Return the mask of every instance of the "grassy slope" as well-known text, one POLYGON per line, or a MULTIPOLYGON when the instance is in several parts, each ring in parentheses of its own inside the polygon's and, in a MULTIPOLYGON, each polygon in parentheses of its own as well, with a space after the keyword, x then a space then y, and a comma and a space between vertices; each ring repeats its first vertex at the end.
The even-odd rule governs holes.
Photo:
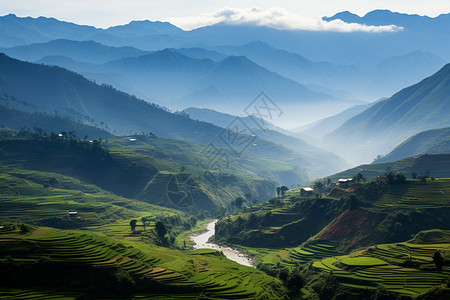
POLYGON ((101 145, 97 142, 92 143, 69 140, 42 138, 7 138, 0 140, 0 161, 9 167, 17 169, 29 169, 62 174, 95 184, 107 190, 123 196, 161 205, 172 206, 179 203, 176 199, 171 200, 166 197, 170 191, 177 195, 183 194, 183 178, 193 175, 190 184, 195 195, 189 195, 189 199, 193 198, 202 200, 195 203, 194 209, 204 209, 212 213, 217 210, 227 207, 237 197, 249 194, 255 199, 262 201, 271 197, 275 187, 275 183, 269 180, 258 177, 251 170, 255 168, 262 168, 262 163, 258 163, 255 167, 249 166, 250 171, 243 171, 242 166, 233 170, 226 170, 222 173, 213 172, 205 174, 198 161, 201 157, 202 146, 191 142, 158 138, 153 136, 136 136, 136 141, 132 142, 127 138, 118 138, 104 141, 101 145), (180 179, 179 183, 174 185, 174 178, 180 179))

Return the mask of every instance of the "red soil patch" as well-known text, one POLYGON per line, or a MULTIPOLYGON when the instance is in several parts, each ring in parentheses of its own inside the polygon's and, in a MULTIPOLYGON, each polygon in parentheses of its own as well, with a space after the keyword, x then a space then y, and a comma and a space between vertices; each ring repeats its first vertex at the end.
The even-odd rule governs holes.
POLYGON ((382 213, 376 213, 361 209, 357 209, 350 211, 346 211, 337 218, 324 230, 320 233, 318 237, 323 239, 338 240, 346 239, 349 243, 345 243, 345 247, 340 250, 347 251, 359 247, 364 247, 378 241, 377 233, 376 229, 381 222, 386 218, 386 214, 382 213))
POLYGON ((342 237, 342 236, 350 234, 357 230, 357 229, 364 221, 368 217, 368 212, 360 209, 352 210, 351 211, 347 210, 331 223, 325 230, 320 233, 318 237, 323 239, 327 239, 336 240, 342 237))

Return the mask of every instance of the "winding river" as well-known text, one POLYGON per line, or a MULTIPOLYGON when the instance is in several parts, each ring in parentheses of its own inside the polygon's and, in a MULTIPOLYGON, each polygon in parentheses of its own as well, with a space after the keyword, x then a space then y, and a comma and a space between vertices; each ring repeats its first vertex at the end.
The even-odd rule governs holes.
POLYGON ((236 249, 230 247, 218 245, 213 243, 208 243, 209 238, 215 234, 215 225, 218 220, 213 220, 202 225, 206 228, 206 231, 199 234, 193 234, 189 236, 191 240, 195 243, 194 248, 197 249, 205 248, 218 250, 223 252, 225 256, 229 259, 234 261, 242 265, 254 267, 252 261, 249 256, 242 252, 236 249))

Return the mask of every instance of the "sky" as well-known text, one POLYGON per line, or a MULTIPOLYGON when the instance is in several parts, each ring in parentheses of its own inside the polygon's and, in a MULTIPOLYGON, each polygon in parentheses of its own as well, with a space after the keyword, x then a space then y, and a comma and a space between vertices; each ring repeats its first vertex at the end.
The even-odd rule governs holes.
MULTIPOLYGON (((0 0, 0 16, 12 13, 22 17, 27 16, 36 17, 40 16, 51 17, 80 24, 106 28, 110 26, 125 24, 133 20, 167 21, 187 30, 225 20, 231 22, 251 22, 285 29, 290 26, 295 28, 312 28, 316 30, 330 30, 327 24, 320 22, 320 18, 324 16, 331 16, 338 12, 347 10, 362 16, 373 9, 387 9, 398 12, 423 15, 434 17, 440 14, 450 12, 449 0, 339 0, 318 0, 314 1, 294 0, 263 0, 259 1, 241 0, 157 0, 27 0, 0 0)), ((332 24, 331 28, 337 27, 341 30, 372 30, 357 28, 345 28, 339 24, 332 24)), ((385 28, 384 30, 395 30, 395 28, 385 28)))

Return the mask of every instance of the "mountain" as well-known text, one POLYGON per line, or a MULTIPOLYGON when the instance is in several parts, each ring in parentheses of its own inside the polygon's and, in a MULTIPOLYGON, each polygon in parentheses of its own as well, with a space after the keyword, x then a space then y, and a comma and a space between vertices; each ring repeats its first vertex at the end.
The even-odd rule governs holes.
MULTIPOLYGON (((178 101, 190 88, 192 84, 199 80, 215 65, 213 61, 206 59, 195 59, 173 51, 166 49, 143 56, 119 59, 100 66, 91 71, 97 73, 118 74, 126 78, 132 83, 134 88, 142 94, 146 96, 145 98, 162 105, 180 108, 178 101)), ((130 92, 130 88, 125 90, 130 92)))
MULTIPOLYGON (((13 59, 1 53, 0 58, 0 94, 5 94, 12 98, 19 108, 71 117, 78 122, 100 124, 111 132, 119 134, 132 134, 138 132, 151 132, 160 136, 194 141, 202 144, 213 145, 225 153, 230 160, 239 162, 229 167, 242 172, 249 172, 262 177, 271 178, 276 181, 292 186, 300 184, 323 173, 321 163, 314 158, 299 154, 292 150, 263 139, 257 139, 252 130, 243 131, 239 129, 239 141, 245 139, 245 143, 234 144, 234 138, 227 136, 227 130, 209 123, 192 120, 183 113, 172 113, 163 107, 143 101, 106 85, 98 85, 80 75, 58 67, 52 67, 24 62, 13 59), (250 167, 241 167, 246 165, 250 167)), ((340 169, 338 165, 327 164, 326 168, 340 169)))
MULTIPOLYGON (((137 95, 149 101, 175 109, 180 110, 190 106, 206 107, 236 114, 240 113, 263 91, 279 105, 283 105, 284 116, 282 120, 288 122, 293 122, 298 119, 295 111, 304 110, 316 111, 321 116, 327 116, 338 110, 344 109, 352 105, 356 101, 340 99, 322 92, 316 92, 299 83, 279 75, 254 63, 245 57, 230 56, 218 62, 207 59, 198 59, 182 54, 177 50, 166 49, 135 57, 128 57, 115 60, 99 65, 90 65, 82 64, 59 57, 46 57, 37 62, 46 62, 68 68, 81 73, 87 77, 99 82, 112 85, 129 93, 137 95)), ((312 117, 318 118, 308 113, 302 122, 307 122, 312 117)), ((197 49, 195 53, 205 53, 197 49)))
POLYGON ((426 16, 420 16, 416 14, 407 14, 388 11, 390 10, 375 10, 369 12, 362 17, 360 17, 347 11, 338 13, 331 17, 324 17, 323 20, 330 21, 338 19, 348 23, 354 23, 378 26, 394 24, 405 28, 425 31, 430 30, 440 32, 445 32, 446 27, 450 26, 450 18, 449 14, 442 14, 434 18, 426 16))
POLYGON ((445 61, 432 53, 417 51, 387 58, 379 62, 371 69, 363 71, 352 65, 336 65, 326 62, 314 62, 298 54, 275 48, 266 43, 260 41, 256 41, 240 46, 221 46, 213 48, 229 55, 243 55, 256 63, 281 75, 306 85, 315 85, 329 89, 328 94, 342 97, 342 92, 347 92, 347 98, 354 98, 370 100, 385 96, 390 96, 395 92, 433 74, 445 65, 445 61))
POLYGON ((22 18, 12 15, 0 17, 0 25, 3 29, 0 47, 9 47, 34 43, 40 43, 56 39, 93 40, 111 46, 131 46, 145 50, 157 50, 165 48, 177 48, 231 45, 237 46, 260 40, 271 45, 275 45, 280 49, 299 54, 313 61, 327 61, 337 65, 355 65, 360 69, 370 69, 382 60, 393 56, 397 56, 415 51, 430 52, 446 60, 450 60, 448 44, 442 42, 446 37, 449 26, 450 14, 444 14, 434 18, 403 14, 387 11, 372 11, 362 18, 352 15, 352 19, 346 20, 344 17, 352 14, 347 13, 324 19, 329 20, 342 18, 346 21, 378 25, 393 24, 404 27, 404 30, 392 32, 332 32, 297 30, 280 30, 261 26, 216 24, 189 31, 182 31, 169 24, 161 22, 138 21, 122 26, 116 26, 106 30, 88 26, 82 26, 49 18, 22 18))
POLYGON ((312 117, 326 116, 332 114, 333 111, 345 109, 356 102, 340 99, 324 93, 313 91, 295 81, 291 80, 260 66, 243 56, 230 56, 225 59, 215 64, 208 73, 192 85, 191 92, 201 91, 207 88, 214 87, 224 95, 228 96, 233 101, 228 103, 214 102, 210 99, 197 97, 197 99, 190 98, 189 104, 194 106, 211 108, 233 114, 240 114, 255 98, 259 94, 263 92, 275 103, 280 107, 283 112, 283 122, 288 123, 299 122, 298 114, 304 111, 311 111, 311 114, 302 114, 302 121, 307 122, 312 117))
POLYGON ((371 180, 377 178, 377 176, 390 172, 399 173, 403 173, 408 178, 412 178, 412 173, 416 173, 418 175, 426 175, 430 177, 443 178, 450 178, 450 153, 439 153, 437 154, 427 154, 417 155, 400 159, 400 160, 384 162, 378 162, 367 164, 363 164, 347 170, 326 177, 334 181, 336 181, 341 178, 351 178, 360 172, 367 178, 371 180))
MULTIPOLYGON (((238 116, 225 113, 210 109, 204 108, 189 107, 189 108, 182 110, 185 112, 193 119, 200 120, 214 124, 220 127, 226 127, 238 116)), ((254 130, 261 129, 261 123, 264 122, 264 128, 280 132, 287 135, 291 134, 290 132, 279 127, 278 127, 266 120, 258 120, 257 123, 254 121, 253 117, 245 116, 239 116, 250 128, 254 130)))
POLYGON ((446 127, 448 128, 434 129, 430 130, 419 133, 409 138, 398 146, 388 154, 375 161, 377 163, 381 163, 394 161, 408 157, 426 154, 445 153, 450 153, 450 127, 446 127))
MULTIPOLYGON (((314 91, 329 94, 338 98, 353 99, 360 97, 364 99, 389 95, 398 90, 434 73, 444 65, 444 61, 431 53, 423 53, 418 51, 404 55, 390 58, 381 62, 371 72, 363 72, 352 66, 338 66, 325 62, 313 62, 297 54, 274 48, 263 42, 257 41, 241 46, 224 46, 214 48, 224 52, 222 53, 197 47, 191 48, 170 49, 173 53, 178 53, 194 59, 208 59, 217 62, 225 59, 227 55, 236 55, 245 56, 266 69, 274 71, 285 77, 296 81, 305 85, 314 91), (310 88, 310 84, 317 87, 310 88)), ((19 60, 46 62, 41 60, 48 56, 64 56, 80 62, 86 62, 94 64, 101 64, 116 60, 148 55, 150 51, 144 51, 131 47, 111 47, 92 41, 75 41, 60 39, 44 43, 1 49, 6 54, 19 60)), ((85 68, 81 69, 71 64, 63 63, 55 64, 84 74, 89 72, 85 68)), ((202 91, 191 91, 188 96, 188 100, 205 97, 211 97, 211 95, 202 95, 202 91)), ((128 88, 127 92, 145 95, 138 89, 128 88)), ((118 78, 109 74, 111 81, 120 82, 118 78)), ((118 88, 122 88, 127 85, 121 84, 118 88)), ((90 68, 91 73, 95 68, 90 68)))
POLYGON ((245 98, 250 99, 260 91, 264 91, 285 103, 294 102, 295 98, 304 98, 303 101, 310 102, 319 100, 337 100, 327 95, 314 92, 299 84, 291 80, 285 78, 258 65, 244 56, 230 56, 215 65, 195 86, 204 87, 213 84, 221 90, 225 89, 227 93, 237 98, 245 98))
POLYGON ((411 85, 426 77, 430 76, 435 73, 447 63, 444 60, 428 52, 415 51, 404 55, 391 57, 380 62, 369 72, 367 85, 365 92, 371 95, 384 95, 389 96, 393 94, 397 91, 403 88, 411 85))
POLYGON ((59 39, 43 43, 27 45, 4 49, 0 50, 11 57, 21 60, 33 62, 47 56, 65 56, 77 61, 95 64, 100 64, 126 57, 134 57, 143 55, 149 53, 132 47, 109 47, 93 41, 78 41, 63 39, 59 39))
POLYGON ((333 131, 339 127, 343 124, 348 120, 375 104, 376 103, 367 103, 369 104, 357 105, 349 108, 333 116, 325 118, 310 124, 305 125, 295 128, 291 129, 291 131, 297 133, 315 138, 316 139, 321 139, 325 135, 333 131))
POLYGON ((448 61, 450 58, 448 54, 449 45, 439 44, 438 40, 443 37, 450 26, 450 13, 442 14, 434 18, 426 16, 412 15, 394 12, 387 10, 374 10, 361 17, 347 12, 339 13, 332 17, 324 17, 325 22, 338 19, 347 22, 378 26, 383 25, 396 25, 402 27, 403 30, 390 34, 383 34, 382 36, 367 40, 364 44, 359 44, 351 54, 347 56, 347 62, 351 62, 358 65, 374 66, 378 62, 391 56, 397 56, 415 51, 430 52, 448 61), (378 53, 373 52, 374 49, 378 49, 378 53))
POLYGON ((127 24, 123 25, 114 26, 110 27, 103 31, 104 33, 109 34, 120 37, 126 37, 126 38, 143 36, 154 35, 174 34, 179 33, 183 31, 182 29, 168 22, 163 22, 157 21, 153 22, 148 20, 142 20, 140 21, 133 21, 127 24))
POLYGON ((128 40, 139 37, 146 37, 150 36, 161 37, 183 32, 183 30, 167 22, 133 21, 125 25, 114 26, 107 29, 96 28, 92 26, 79 25, 69 22, 60 21, 56 19, 43 17, 35 18, 28 17, 22 18, 12 14, 0 17, 0 26, 3 30, 0 36, 0 47, 11 47, 36 43, 42 43, 57 39, 66 39, 82 41, 89 40, 94 40, 101 41, 105 39, 109 39, 113 45, 114 41, 118 44, 123 40, 128 40))
POLYGON ((95 69, 97 66, 94 64, 85 62, 81 62, 73 59, 69 57, 58 55, 50 55, 41 58, 33 62, 40 64, 44 64, 50 66, 58 66, 78 73, 82 73, 89 72, 89 70, 95 69))
MULTIPOLYGON (((417 51, 439 57, 445 61, 449 61, 450 45, 441 42, 446 40, 450 15, 448 14, 433 18, 401 14, 385 11, 375 11, 365 16, 374 16, 374 24, 392 24, 403 26, 403 30, 396 30, 389 32, 332 32, 297 30, 281 30, 258 26, 217 24, 189 31, 184 31, 168 23, 144 21, 134 21, 129 24, 103 29, 87 26, 82 26, 49 18, 21 18, 11 15, 0 17, 0 26, 7 29, 0 35, 0 47, 7 47, 47 42, 54 39, 89 40, 115 47, 130 46, 148 51, 160 50, 166 48, 181 48, 180 52, 195 58, 208 58, 218 62, 223 58, 220 54, 199 50, 198 47, 221 52, 217 47, 227 45, 222 48, 228 55, 245 56, 265 68, 276 72, 285 77, 306 85, 324 86, 337 92, 324 92, 338 98, 359 99, 369 101, 387 96, 421 78, 429 75, 439 67, 428 55, 418 59, 411 59, 409 65, 407 60, 398 67, 394 61, 394 70, 409 70, 403 75, 393 79, 381 76, 390 66, 379 66, 383 61, 417 51), (269 45, 276 45, 277 50, 269 45)), ((207 86, 194 90, 189 90, 184 96, 189 100, 202 95, 207 86)), ((345 12, 328 20, 341 18, 349 22, 360 17, 345 12)), ((128 92, 143 96, 138 88, 128 88, 128 92)), ((220 99, 227 99, 227 92, 219 90, 220 99)), ((120 78, 107 74, 116 82, 121 82, 120 78)), ((46 55, 59 55, 68 56, 63 53, 47 53, 46 55)), ((361 18, 360 23, 367 22, 366 18, 361 18)), ((83 61, 75 57, 70 58, 83 61)))
MULTIPOLYGON (((262 120, 266 126, 262 128, 253 120, 253 117, 239 117, 244 123, 251 127, 255 134, 261 139, 267 140, 293 150, 298 153, 314 159, 320 167, 320 173, 327 173, 336 168, 344 169, 350 165, 337 155, 336 155, 314 146, 304 140, 292 136, 290 132, 282 129, 266 121, 262 120)), ((191 118, 209 122, 221 127, 226 127, 238 117, 208 109, 189 108, 184 110, 191 118)))
POLYGON ((11 14, 0 17, 0 27, 2 28, 2 32, 0 35, 0 47, 10 47, 35 43, 41 43, 56 39, 63 39, 84 40, 89 39, 92 35, 101 30, 91 26, 78 25, 68 22, 60 21, 54 18, 41 17, 37 18, 25 17, 26 18, 18 17, 14 14, 11 14))
POLYGON ((303 84, 313 84, 326 87, 330 89, 349 90, 354 90, 356 86, 361 85, 364 79, 364 75, 360 70, 353 66, 336 66, 330 63, 324 62, 314 62, 298 54, 275 48, 268 44, 261 41, 254 41, 241 46, 221 46, 213 48, 221 52, 231 55, 239 56, 245 56, 257 64, 270 70, 272 70, 283 76, 294 80, 303 84))
POLYGON ((175 49, 173 48, 169 50, 174 51, 189 57, 197 59, 209 59, 215 62, 221 61, 227 57, 227 55, 219 52, 198 47, 194 47, 196 48, 183 48, 175 49))
POLYGON ((345 158, 357 162, 372 161, 377 155, 389 152, 397 145, 407 138, 422 131, 437 128, 442 128, 450 125, 450 63, 443 68, 433 75, 412 86, 405 88, 388 99, 380 102, 352 118, 330 134, 326 135, 324 139, 328 144, 328 149, 333 149, 339 153, 345 158))

